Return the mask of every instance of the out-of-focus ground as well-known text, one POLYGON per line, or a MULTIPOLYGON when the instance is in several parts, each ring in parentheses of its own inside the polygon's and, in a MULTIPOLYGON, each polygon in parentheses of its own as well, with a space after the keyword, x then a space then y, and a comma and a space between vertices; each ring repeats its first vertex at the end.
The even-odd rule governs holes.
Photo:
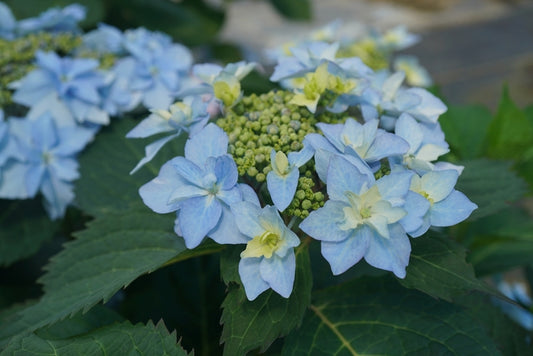
POLYGON ((453 104, 480 103, 496 108, 501 92, 502 84, 507 83, 510 89, 512 98, 521 106, 533 104, 533 0, 317 0, 313 0, 314 19, 310 22, 290 22, 280 16, 267 2, 246 0, 230 2, 226 24, 221 34, 221 39, 239 43, 257 52, 266 47, 272 47, 291 40, 300 38, 310 31, 339 18, 345 23, 344 31, 360 31, 363 26, 372 26, 378 29, 386 29, 402 24, 407 26, 411 31, 422 35, 422 42, 403 52, 417 55, 424 66, 428 69, 436 83, 441 87, 443 95, 453 104))

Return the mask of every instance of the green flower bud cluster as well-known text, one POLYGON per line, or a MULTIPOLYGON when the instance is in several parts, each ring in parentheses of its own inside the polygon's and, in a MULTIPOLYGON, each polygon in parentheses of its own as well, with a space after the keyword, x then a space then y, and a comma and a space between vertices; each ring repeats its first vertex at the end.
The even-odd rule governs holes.
MULTIPOLYGON (((288 153, 298 151, 303 148, 303 140, 306 134, 320 132, 316 126, 317 122, 334 123, 344 122, 348 116, 348 113, 336 114, 325 111, 315 114, 311 113, 307 108, 288 103, 295 97, 290 91, 272 91, 266 94, 245 96, 242 100, 232 107, 226 109, 225 116, 217 120, 217 124, 228 134, 229 140, 228 152, 232 155, 237 165, 239 174, 247 182, 256 187, 266 181, 266 176, 272 168, 270 160, 271 151, 288 153)), ((317 188, 320 184, 315 176, 313 164, 309 163, 300 168, 301 177, 297 189, 298 196, 294 199, 287 211, 292 215, 303 217, 307 216, 310 211, 317 209, 323 204, 324 196, 317 188)))
POLYGON ((374 176, 376 180, 377 180, 391 173, 390 165, 387 159, 384 159, 380 161, 381 165, 379 170, 374 173, 374 176))
POLYGON ((323 192, 317 189, 317 187, 320 183, 314 181, 310 170, 306 170, 305 176, 299 178, 297 190, 293 200, 285 212, 289 215, 299 217, 303 219, 307 217, 311 211, 316 210, 324 205, 325 200, 325 196, 323 192))
POLYGON ((368 38, 370 39, 364 39, 342 48, 338 50, 337 56, 338 58, 359 57, 366 65, 375 70, 378 70, 388 68, 390 60, 391 54, 379 47, 375 40, 368 38))

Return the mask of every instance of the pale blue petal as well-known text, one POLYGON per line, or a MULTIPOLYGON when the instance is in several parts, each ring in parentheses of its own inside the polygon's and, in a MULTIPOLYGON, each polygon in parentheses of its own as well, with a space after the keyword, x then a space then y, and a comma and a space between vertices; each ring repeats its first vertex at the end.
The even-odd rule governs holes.
POLYGON ((203 188, 194 185, 187 183, 179 185, 176 189, 172 191, 168 198, 167 204, 172 205, 176 204, 186 199, 196 197, 206 196, 210 193, 203 188))
POLYGON ((333 152, 321 149, 318 149, 315 153, 315 169, 321 181, 327 184, 327 179, 328 169, 331 157, 335 155, 333 152))
MULTIPOLYGON (((201 186, 204 181, 205 172, 199 167, 195 164, 182 156, 179 156, 172 159, 172 163, 177 173, 188 182, 193 185, 201 186)), ((202 164, 202 167, 205 162, 205 160, 202 164)))
POLYGON ((160 139, 150 144, 145 147, 145 155, 130 172, 130 174, 133 174, 139 170, 144 165, 152 160, 158 152, 165 144, 173 139, 179 135, 179 133, 172 135, 160 139))
POLYGON ((366 154, 365 161, 375 161, 391 156, 398 155, 402 155, 408 152, 409 148, 409 144, 405 140, 398 136, 394 134, 385 132, 380 132, 382 133, 378 133, 373 142, 369 148, 366 154))
POLYGON ((221 190, 216 194, 216 198, 222 201, 227 205, 231 205, 238 202, 242 201, 243 199, 241 191, 237 185, 236 185, 230 189, 225 190, 221 190))
POLYGON ((367 176, 360 173, 353 165, 343 158, 339 156, 333 156, 330 160, 327 177, 327 192, 330 199, 335 200, 346 201, 345 192, 350 191, 359 194, 363 185, 373 183, 368 180, 367 176))
POLYGON ((238 227, 236 222, 236 218, 228 206, 221 204, 222 208, 222 211, 220 219, 216 226, 209 232, 208 236, 216 242, 220 244, 243 244, 247 243, 249 239, 240 231, 238 227))
POLYGON ((299 171, 297 167, 293 167, 289 174, 283 177, 281 177, 274 172, 275 171, 270 171, 267 175, 267 187, 273 202, 276 207, 279 211, 283 211, 289 206, 292 201, 295 194, 298 183, 299 175, 299 171))
POLYGON ((178 210, 178 206, 175 204, 168 204, 168 200, 174 190, 187 183, 178 173, 175 168, 175 159, 165 163, 161 168, 158 176, 149 182, 145 184, 139 189, 139 193, 145 205, 157 213, 163 214, 178 210))
POLYGON ((241 191, 241 195, 244 201, 246 201, 256 205, 256 206, 260 207, 260 203, 256 193, 250 186, 240 183, 242 184, 238 184, 239 190, 241 191))
POLYGON ((60 180, 52 174, 42 182, 41 191, 45 198, 44 205, 49 217, 53 220, 64 216, 67 206, 74 200, 75 196, 73 192, 73 184, 60 180))
POLYGON ((310 133, 305 136, 303 143, 304 147, 310 147, 315 150, 322 149, 331 152, 337 152, 342 153, 342 152, 338 150, 323 136, 319 134, 314 133, 310 133))
POLYGON ((58 128, 59 143, 52 151, 54 155, 63 156, 69 156, 77 153, 84 149, 87 144, 92 141, 97 130, 93 128, 87 128, 80 126, 67 126, 58 128))
POLYGON ((133 129, 127 133, 126 138, 144 138, 156 134, 175 130, 175 128, 170 125, 169 121, 156 114, 151 114, 137 125, 133 129))
POLYGON ((219 221, 222 211, 221 204, 214 198, 207 196, 205 197, 194 197, 186 200, 180 203, 180 218, 179 223, 187 248, 191 249, 197 247, 208 233, 216 226, 219 221))
POLYGON ((54 172, 55 175, 59 178, 66 181, 72 181, 79 178, 78 166, 78 162, 73 158, 61 158, 55 157, 50 163, 50 167, 54 172))
POLYGON ((289 152, 288 156, 288 160, 290 165, 294 165, 299 168, 300 167, 307 163, 312 157, 315 151, 311 146, 305 145, 305 140, 304 142, 304 147, 298 152, 289 152))
POLYGON ((383 177, 376 182, 381 196, 385 200, 390 201, 393 206, 398 206, 403 204, 405 197, 409 190, 410 185, 413 174, 411 171, 406 171, 404 172, 392 173, 383 177))
POLYGON ((321 252, 323 256, 329 263, 333 274, 338 275, 344 272, 361 260, 367 251, 369 243, 369 240, 372 236, 369 228, 363 225, 362 227, 351 231, 353 233, 345 240, 338 242, 327 242, 325 241, 321 243, 321 252))
POLYGON ((283 259, 273 254, 272 258, 263 258, 260 264, 260 274, 262 278, 270 287, 284 298, 288 298, 292 292, 295 276, 295 271, 296 265, 294 251, 291 249, 283 259))
POLYGON ((217 184, 222 188, 220 189, 229 190, 237 184, 238 172, 236 164, 232 157, 226 154, 217 157, 214 169, 215 176, 217 177, 217 184))
POLYGON ((251 301, 255 300, 257 297, 259 295, 266 290, 269 289, 269 285, 261 278, 260 270, 260 266, 261 258, 242 258, 239 263, 239 274, 244 287, 247 298, 251 301))
MULTIPOLYGON (((24 183, 26 187, 26 190, 31 197, 35 196, 44 180, 46 180, 45 174, 46 170, 44 164, 34 164, 29 167, 24 178, 24 183)), ((22 181, 18 181, 19 184, 22 184, 22 181)))
POLYGON ((422 218, 422 224, 418 229, 414 231, 408 234, 414 238, 421 236, 426 233, 429 229, 431 225, 430 216, 430 214, 429 210, 428 211, 422 218))
POLYGON ((446 198, 452 191, 457 181, 458 175, 457 170, 445 170, 443 171, 432 171, 425 174, 421 179, 421 189, 429 195, 434 202, 438 202, 446 198))
POLYGON ((378 233, 373 233, 369 240, 368 249, 364 257, 367 263, 377 268, 393 272, 398 278, 404 278, 406 274, 405 268, 408 264, 411 250, 409 239, 400 224, 389 224, 390 238, 382 238, 378 233))
POLYGON ((185 157, 200 166, 203 166, 208 157, 217 157, 227 153, 228 139, 227 135, 221 128, 214 124, 210 123, 197 133, 188 139, 185 146, 185 157))
POLYGON ((323 241, 338 242, 346 239, 352 232, 352 230, 341 230, 338 225, 344 221, 345 217, 343 209, 349 205, 339 201, 327 200, 325 205, 317 210, 313 211, 300 223, 299 228, 312 238, 323 241))
POLYGON ((422 130, 416 120, 406 113, 403 113, 399 118, 396 123, 395 129, 395 133, 402 138, 409 144, 410 148, 408 152, 413 153, 417 151, 421 144, 424 136, 422 130))
POLYGON ((173 100, 171 93, 162 83, 157 82, 149 89, 144 89, 144 95, 142 101, 144 106, 149 109, 165 109, 169 107, 173 100))
POLYGON ((235 218, 236 223, 240 231, 251 239, 262 234, 265 230, 259 222, 258 218, 261 213, 261 208, 253 203, 243 201, 231 205, 231 210, 235 218))
POLYGON ((445 104, 438 98, 426 90, 421 88, 410 88, 405 91, 419 96, 421 100, 420 104, 415 107, 415 108, 408 111, 414 118, 423 122, 436 123, 440 115, 446 112, 447 108, 445 104))
POLYGON ((429 223, 425 227, 424 217, 428 211, 430 205, 429 201, 419 194, 412 191, 409 191, 406 197, 404 206, 402 207, 407 211, 407 215, 399 221, 399 222, 408 234, 414 237, 417 237, 424 233, 429 227, 429 223), (423 225, 425 229, 424 231, 420 230, 423 225))
POLYGON ((9 199, 25 199, 33 197, 28 191, 25 184, 23 184, 26 175, 31 166, 27 164, 18 162, 11 160, 6 163, 2 168, 0 183, 0 198, 9 199))
POLYGON ((320 128, 325 136, 328 140, 339 152, 343 152, 345 144, 341 140, 341 135, 344 129, 344 124, 333 124, 317 123, 316 126, 320 128))
POLYGON ((468 218, 473 211, 477 208, 477 205, 473 203, 461 192, 454 190, 443 200, 434 204, 430 210, 430 217, 431 225, 444 227, 445 226, 452 226, 468 218))

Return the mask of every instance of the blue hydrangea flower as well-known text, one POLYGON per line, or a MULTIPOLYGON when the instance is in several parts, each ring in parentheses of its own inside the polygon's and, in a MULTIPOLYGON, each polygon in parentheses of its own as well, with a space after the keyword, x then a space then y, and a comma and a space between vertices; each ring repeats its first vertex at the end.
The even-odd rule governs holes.
MULTIPOLYGON (((184 46, 177 44, 173 44, 169 46, 155 50, 145 48, 133 56, 126 57, 117 61, 115 67, 115 73, 124 78, 128 79, 130 88, 133 92, 141 94, 142 102, 145 107, 151 109, 158 109, 167 108, 173 101, 176 97, 182 81, 186 75, 192 63, 192 57, 189 50, 184 46)), ((138 47, 133 47, 136 51, 138 47)))
POLYGON ((229 64, 224 67, 214 64, 197 64, 192 67, 192 76, 184 87, 179 93, 179 96, 198 95, 207 95, 217 102, 220 110, 224 107, 230 107, 239 100, 242 95, 240 81, 256 67, 256 63, 249 63, 243 61, 229 64))
POLYGON ((181 102, 177 102, 170 106, 170 111, 160 110, 153 110, 151 115, 142 121, 125 136, 129 138, 143 138, 161 133, 170 133, 170 135, 164 137, 146 146, 145 151, 145 156, 130 173, 133 173, 139 169, 145 164, 150 161, 165 144, 182 133, 186 132, 191 135, 195 134, 205 126, 209 118, 209 114, 207 111, 207 103, 203 102, 201 98, 197 97, 187 97, 181 102))
POLYGON ((93 138, 95 130, 78 126, 58 127, 50 115, 46 114, 36 120, 11 118, 9 122, 9 132, 16 144, 12 148, 18 152, 12 154, 5 167, 3 178, 0 185, 0 197, 11 199, 25 199, 34 197, 38 192, 42 193, 45 199, 45 207, 51 219, 56 219, 63 216, 67 206, 74 200, 73 186, 72 181, 79 177, 78 164, 75 157, 93 138))
POLYGON ((246 236, 247 242, 246 248, 241 254, 241 259, 239 263, 239 274, 244 287, 247 298, 252 301, 260 294, 270 288, 285 298, 289 297, 292 291, 294 282, 296 265, 294 247, 298 246, 300 241, 295 233, 286 227, 277 210, 271 206, 267 206, 261 209, 259 205, 243 201, 232 205, 231 209, 235 216, 239 230, 246 236))
POLYGON ((2 2, 0 2, 0 38, 9 39, 14 39, 14 33, 16 26, 16 20, 13 15, 9 7, 2 2))
POLYGON ((430 226, 444 227, 454 225, 468 218, 473 211, 478 207, 473 203, 462 193, 454 189, 459 173, 455 170, 443 170, 441 171, 433 171, 425 173, 423 176, 414 175, 412 180, 410 189, 425 198, 430 204, 429 210, 423 217, 424 223, 418 230, 409 233, 414 237, 420 236, 426 232, 430 226))
POLYGON ((126 53, 123 43, 125 41, 123 33, 118 29, 112 26, 105 24, 99 24, 98 28, 83 35, 82 40, 81 50, 91 51, 103 54, 110 53, 117 55, 122 55, 126 53))
POLYGON ((371 172, 379 169, 379 160, 388 157, 405 154, 409 150, 409 145, 403 139, 398 136, 378 128, 378 120, 371 120, 363 125, 349 117, 344 124, 332 124, 318 123, 317 125, 322 131, 324 136, 317 134, 309 134, 305 137, 304 142, 316 150, 315 156, 316 170, 320 178, 326 182, 328 165, 332 154, 343 156, 361 171, 368 175, 372 175, 371 172))
POLYGON ((228 138, 222 129, 213 124, 209 124, 195 135, 189 138, 185 146, 185 157, 177 157, 163 165, 157 177, 140 188, 139 192, 145 204, 158 213, 166 213, 177 211, 177 218, 175 224, 175 232, 184 238, 186 246, 191 249, 197 247, 207 235, 217 242, 223 244, 231 244, 246 243, 247 239, 239 231, 235 223, 234 217, 230 210, 230 205, 245 199, 253 199, 246 186, 237 183, 238 176, 237 167, 231 156, 227 154, 228 138))
POLYGON ((38 17, 28 18, 20 21, 17 25, 17 32, 21 35, 43 31, 50 32, 72 32, 76 33, 81 31, 79 30, 78 23, 84 19, 86 15, 86 9, 82 5, 76 4, 71 4, 61 9, 59 8, 51 8, 42 13, 38 17))
POLYGON ((408 172, 392 173, 376 182, 360 172, 342 157, 333 156, 328 170, 327 189, 329 199, 322 208, 312 212, 299 226, 308 235, 321 241, 322 254, 329 263, 334 275, 341 274, 363 258, 374 267, 390 271, 400 278, 405 278, 405 269, 408 263, 411 249, 409 239, 400 221, 409 214, 404 206, 412 174, 408 172))
POLYGON ((405 140, 409 145, 409 150, 401 157, 394 157, 390 158, 391 165, 395 165, 399 164, 417 172, 419 175, 429 171, 434 170, 435 166, 432 162, 438 159, 438 157, 449 152, 448 144, 444 140, 444 135, 437 134, 432 130, 424 129, 424 124, 419 123, 408 114, 404 113, 399 118, 395 127, 395 134, 405 140))
POLYGON ((28 106, 32 108, 30 116, 35 117, 47 112, 63 112, 53 118, 62 120, 59 125, 71 125, 77 123, 88 122, 98 124, 109 124, 109 115, 101 109, 101 99, 98 89, 106 85, 104 75, 98 71, 99 62, 93 59, 85 59, 61 58, 53 52, 37 51, 36 56, 36 68, 15 84, 17 91, 13 94, 13 101, 28 106))
POLYGON ((380 45, 386 48, 391 51, 396 50, 402 50, 407 48, 415 44, 420 41, 420 36, 409 32, 405 26, 400 25, 388 30, 383 34, 379 40, 380 45))
POLYGON ((370 84, 362 92, 360 96, 354 103, 360 104, 363 117, 366 120, 379 119, 381 126, 387 130, 393 130, 397 119, 402 113, 408 113, 418 121, 433 124, 437 122, 439 116, 444 113, 447 109, 443 102, 425 89, 419 88, 405 88, 401 86, 405 78, 405 73, 401 72, 397 72, 391 75, 384 71, 368 77, 370 84))
POLYGON ((309 161, 313 155, 313 150, 305 146, 300 152, 289 152, 288 157, 281 151, 277 152, 273 149, 270 154, 272 169, 267 175, 267 187, 274 204, 279 211, 284 211, 290 204, 295 194, 299 177, 299 168, 309 161))

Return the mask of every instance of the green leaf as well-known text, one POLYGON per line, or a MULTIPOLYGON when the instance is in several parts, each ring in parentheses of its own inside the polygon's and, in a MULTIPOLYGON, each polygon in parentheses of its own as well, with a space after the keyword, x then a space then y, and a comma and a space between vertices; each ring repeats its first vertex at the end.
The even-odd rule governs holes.
POLYGON ((188 46, 205 45, 212 42, 224 23, 225 13, 208 5, 205 1, 193 0, 170 1, 166 0, 108 0, 110 4, 110 10, 105 22, 124 28, 143 26, 149 29, 163 32, 171 36, 176 40, 188 46))
POLYGON ((117 322, 121 322, 125 320, 116 312, 102 305, 96 305, 91 310, 84 314, 80 312, 71 317, 58 322, 52 325, 40 329, 35 332, 40 338, 47 339, 65 339, 87 333, 94 329, 108 325, 117 322))
MULTIPOLYGON (((252 301, 247 300, 242 286, 234 283, 230 284, 228 294, 222 305, 223 311, 221 321, 224 325, 221 340, 224 344, 224 355, 245 355, 248 351, 260 347, 264 352, 274 340, 289 333, 293 329, 299 326, 309 303, 312 283, 309 256, 307 246, 303 245, 296 252, 296 273, 293 291, 290 297, 286 299, 269 289, 252 301)), ((238 277, 236 273, 236 266, 239 260, 238 252, 242 251, 242 247, 222 255, 221 265, 223 277, 226 281, 238 277)))
POLYGON ((460 163, 466 167, 457 182, 456 189, 462 192, 471 200, 478 205, 478 209, 474 211, 468 220, 472 220, 493 214, 508 207, 510 203, 519 199, 528 191, 525 182, 513 172, 510 169, 511 163, 509 162, 484 159, 477 159, 460 163))
POLYGON ((472 159, 480 156, 483 152, 484 139, 488 129, 488 125, 492 118, 491 112, 484 106, 471 105, 469 106, 450 106, 447 112, 439 118, 439 122, 446 136, 446 140, 450 145, 452 152, 462 159, 472 159))
POLYGON ((144 149, 145 145, 155 140, 154 138, 142 139, 128 139, 124 136, 140 121, 129 118, 124 118, 114 122, 112 125, 101 130, 95 140, 80 156, 80 178, 76 183, 76 200, 79 206, 86 212, 94 216, 105 215, 111 212, 126 211, 132 206, 143 205, 137 190, 157 175, 162 164, 183 152, 184 136, 167 144, 150 163, 146 165, 133 175, 128 174, 140 159, 144 157, 144 149))
POLYGON ((0 266, 7 266, 14 262, 32 255, 37 252, 42 245, 53 238, 59 227, 59 222, 50 220, 38 199, 32 200, 0 200, 0 247, 0 266))
POLYGON ((309 0, 270 0, 271 3, 281 15, 291 20, 310 20, 312 16, 312 11, 311 4, 309 0))
POLYGON ((12 323, 0 329, 0 345, 10 337, 21 332, 32 331, 62 319, 81 310, 86 311, 101 300, 105 302, 122 287, 126 286, 139 276, 153 271, 186 249, 182 240, 176 237, 172 230, 173 216, 161 216, 143 209, 142 211, 134 210, 123 213, 109 214, 88 224, 88 229, 75 234, 77 239, 66 244, 64 250, 52 258, 51 262, 46 268, 48 272, 40 280, 44 285, 45 294, 38 303, 21 311, 12 323))
POLYGON ((405 279, 399 280, 402 285, 408 288, 415 288, 434 297, 450 301, 456 296, 473 290, 477 290, 489 293, 496 293, 487 284, 477 279, 474 273, 473 267, 465 261, 466 253, 465 248, 449 238, 439 236, 435 234, 426 234, 425 236, 411 240, 412 248, 409 264, 407 268, 407 274, 405 279))
POLYGON ((66 339, 45 339, 34 334, 18 336, 12 339, 7 347, 0 355, 11 355, 15 354, 34 355, 66 356, 75 355, 167 355, 186 356, 187 352, 183 350, 177 342, 175 333, 169 334, 162 320, 156 325, 149 321, 147 325, 138 324, 134 325, 128 322, 119 323, 104 327, 82 335, 66 339))
MULTIPOLYGON (((462 296, 455 301, 466 307, 467 314, 481 323, 489 335, 495 342, 504 355, 508 355, 525 356, 533 354, 533 345, 527 341, 530 337, 530 333, 510 319, 500 311, 490 299, 485 296, 474 293, 475 294, 462 296)), ((502 300, 500 303, 504 303, 502 300)))
POLYGON ((467 315, 462 309, 446 302, 437 300, 417 291, 398 288, 398 284, 388 277, 375 280, 361 279, 332 288, 326 289, 316 294, 300 328, 293 331, 285 340, 282 355, 437 355, 441 354, 470 355, 499 355, 496 345, 486 334, 480 324, 467 315))
POLYGON ((503 91, 498 111, 492 122, 490 123, 486 143, 486 151, 489 156, 493 158, 504 159, 518 159, 524 151, 530 147, 533 140, 533 126, 524 112, 518 108, 510 98, 508 89, 506 86, 503 91))
POLYGON ((533 253, 533 221, 528 213, 516 208, 512 208, 501 212, 496 215, 477 220, 469 225, 465 233, 465 242, 471 252, 469 256, 469 260, 474 266, 478 274, 482 275, 491 274, 504 271, 514 267, 530 264, 533 253))

